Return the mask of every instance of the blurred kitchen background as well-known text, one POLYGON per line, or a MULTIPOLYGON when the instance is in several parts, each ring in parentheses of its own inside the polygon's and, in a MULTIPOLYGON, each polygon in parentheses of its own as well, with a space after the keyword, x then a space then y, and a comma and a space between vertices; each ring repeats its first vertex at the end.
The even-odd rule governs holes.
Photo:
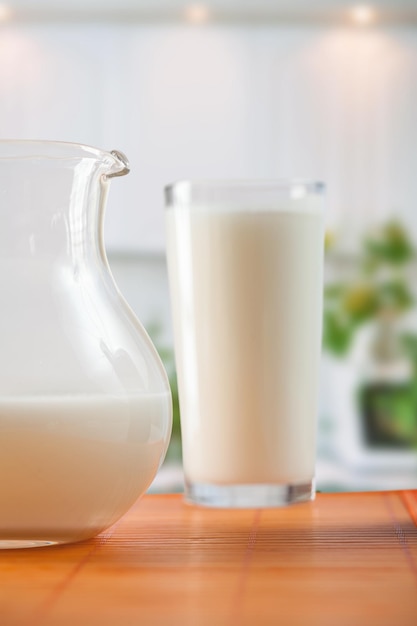
MULTIPOLYGON (((153 338, 166 365, 175 395, 175 372, 165 255, 162 190, 165 184, 181 178, 264 178, 303 177, 324 180, 327 185, 326 286, 318 445, 318 489, 326 491, 417 487, 417 4, 416 0, 375 0, 367 5, 341 0, 208 0, 202 4, 179 0, 11 0, 0 5, 0 138, 74 141, 127 153, 132 170, 128 178, 112 182, 106 218, 105 235, 110 265, 119 288, 153 338)), ((177 410, 170 454, 151 489, 181 490, 180 442, 177 410)))

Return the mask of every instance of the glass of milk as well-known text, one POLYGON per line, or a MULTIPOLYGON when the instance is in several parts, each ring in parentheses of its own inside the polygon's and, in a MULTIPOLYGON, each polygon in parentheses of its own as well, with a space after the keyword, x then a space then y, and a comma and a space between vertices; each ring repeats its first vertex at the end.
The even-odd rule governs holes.
POLYGON ((180 404, 186 501, 191 503, 219 507, 253 507, 278 506, 314 499, 314 483, 319 364, 321 343, 324 230, 323 201, 324 187, 322 183, 305 181, 241 182, 192 182, 182 181, 166 187, 166 218, 167 254, 180 404))

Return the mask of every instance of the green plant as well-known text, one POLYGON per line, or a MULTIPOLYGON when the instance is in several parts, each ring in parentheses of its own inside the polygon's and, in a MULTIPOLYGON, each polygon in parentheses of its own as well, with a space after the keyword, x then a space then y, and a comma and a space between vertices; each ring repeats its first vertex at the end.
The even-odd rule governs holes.
POLYGON ((409 448, 417 448, 417 334, 399 332, 396 328, 396 323, 415 303, 411 284, 412 266, 417 254, 405 228, 396 221, 390 221, 367 233, 362 241, 353 276, 326 285, 324 295, 324 324, 323 341, 325 350, 340 358, 348 354, 357 332, 364 324, 374 321, 379 331, 378 336, 372 347, 372 357, 383 364, 400 353, 407 359, 411 370, 409 379, 399 382, 394 379, 390 382, 385 379, 361 382, 357 391, 358 408, 362 416, 368 445, 409 448))
POLYGON ((384 315, 400 316, 414 305, 414 299, 408 276, 410 265, 415 259, 416 252, 405 228, 397 221, 388 221, 364 236, 356 262, 356 272, 352 278, 326 284, 324 292, 324 312, 323 341, 324 349, 337 356, 343 356, 348 352, 357 331, 364 323, 384 315))

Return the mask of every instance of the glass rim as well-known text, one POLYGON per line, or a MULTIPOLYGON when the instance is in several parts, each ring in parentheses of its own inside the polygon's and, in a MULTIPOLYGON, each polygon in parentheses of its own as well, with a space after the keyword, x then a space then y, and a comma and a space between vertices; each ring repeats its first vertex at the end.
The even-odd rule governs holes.
POLYGON ((280 186, 286 186, 294 184, 301 185, 324 185, 323 181, 317 179, 300 177, 284 177, 280 178, 269 178, 261 179, 251 178, 211 179, 178 179, 166 185, 165 188, 173 187, 179 185, 205 186, 212 187, 218 187, 223 186, 227 187, 232 186, 249 186, 253 187, 257 186, 261 187, 280 186))
POLYGON ((326 190, 326 186, 323 181, 305 178, 288 177, 290 178, 265 179, 184 179, 172 182, 164 187, 164 192, 167 209, 176 204, 176 197, 178 193, 180 196, 190 198, 193 191, 204 192, 229 193, 234 192, 250 192, 263 193, 297 191, 302 190, 304 194, 312 194, 323 195, 326 190))

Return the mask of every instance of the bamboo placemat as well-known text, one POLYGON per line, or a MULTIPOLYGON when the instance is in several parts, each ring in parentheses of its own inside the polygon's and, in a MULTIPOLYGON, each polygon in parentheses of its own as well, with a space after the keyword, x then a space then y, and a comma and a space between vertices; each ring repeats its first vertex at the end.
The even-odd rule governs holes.
POLYGON ((118 524, 95 540, 67 546, 0 552, 0 626, 224 626, 256 626, 271 625, 294 626, 417 626, 417 491, 355 494, 319 494, 314 503, 282 509, 243 510, 218 510, 193 507, 184 504, 181 495, 149 495, 140 500, 118 524))

